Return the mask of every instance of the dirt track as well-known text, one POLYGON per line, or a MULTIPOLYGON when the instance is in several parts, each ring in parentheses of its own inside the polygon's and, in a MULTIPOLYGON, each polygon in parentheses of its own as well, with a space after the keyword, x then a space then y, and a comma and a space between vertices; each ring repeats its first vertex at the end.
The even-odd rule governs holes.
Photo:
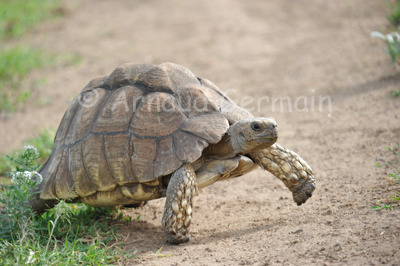
POLYGON ((371 30, 385 31, 389 26, 386 19, 387 10, 381 1, 292 1, 288 0, 254 1, 221 0, 217 1, 112 1, 92 0, 65 4, 66 15, 63 19, 43 24, 21 41, 56 54, 73 54, 81 56, 83 60, 79 65, 58 64, 55 68, 32 73, 31 80, 44 76, 48 82, 34 92, 38 99, 46 98, 50 100, 49 105, 39 107, 34 99, 26 108, 9 119, 0 121, 0 150, 7 152, 21 145, 21 141, 37 130, 51 126, 56 128, 71 99, 95 76, 108 74, 121 63, 132 61, 140 63, 158 63, 169 61, 185 65, 198 75, 210 79, 241 105, 259 116, 273 116, 278 123, 280 132, 279 143, 299 153, 313 168, 316 174, 317 188, 313 197, 303 206, 297 207, 291 197, 291 193, 271 174, 259 170, 237 179, 218 183, 203 190, 197 199, 192 226, 192 238, 189 243, 178 246, 164 245, 164 235, 160 224, 164 200, 151 201, 141 210, 125 211, 135 218, 140 214, 141 220, 120 227, 126 239, 125 248, 139 251, 136 262, 146 265, 175 264, 207 265, 212 264, 230 265, 267 264, 299 265, 303 264, 400 265, 400 207, 398 202, 391 202, 390 197, 400 190, 400 185, 393 183, 389 173, 400 171, 400 99, 390 97, 390 92, 400 87, 400 76, 382 51, 383 43, 368 36, 371 30), (397 205, 392 211, 370 209, 379 202, 397 205), (320 110, 320 96, 325 97, 320 110), (281 110, 279 99, 284 99, 281 110), (312 111, 312 98, 315 104, 312 111))

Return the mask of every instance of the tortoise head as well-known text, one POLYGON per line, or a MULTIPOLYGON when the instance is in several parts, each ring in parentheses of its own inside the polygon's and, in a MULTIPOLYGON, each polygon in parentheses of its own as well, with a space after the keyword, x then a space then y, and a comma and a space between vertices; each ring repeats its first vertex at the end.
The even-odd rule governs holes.
POLYGON ((269 118, 251 118, 241 120, 235 123, 229 128, 228 133, 230 137, 232 146, 235 152, 238 153, 244 154, 260 149, 266 148, 270 146, 276 142, 278 137, 277 124, 273 119, 269 118))

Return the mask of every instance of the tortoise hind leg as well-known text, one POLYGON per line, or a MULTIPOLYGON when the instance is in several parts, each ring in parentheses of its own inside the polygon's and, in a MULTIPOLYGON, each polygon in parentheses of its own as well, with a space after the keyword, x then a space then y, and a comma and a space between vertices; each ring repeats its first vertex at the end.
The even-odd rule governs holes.
POLYGON ((37 192, 33 192, 33 194, 30 200, 29 199, 29 203, 34 212, 40 215, 41 214, 42 214, 47 210, 53 208, 58 202, 58 200, 45 200, 40 198, 40 194, 37 192))
POLYGON ((173 244, 177 244, 187 242, 189 239, 189 229, 191 221, 191 217, 193 208, 193 199, 198 193, 196 177, 193 167, 189 164, 185 164, 174 172, 169 182, 166 194, 166 200, 162 222, 163 229, 166 234, 168 243, 173 244))

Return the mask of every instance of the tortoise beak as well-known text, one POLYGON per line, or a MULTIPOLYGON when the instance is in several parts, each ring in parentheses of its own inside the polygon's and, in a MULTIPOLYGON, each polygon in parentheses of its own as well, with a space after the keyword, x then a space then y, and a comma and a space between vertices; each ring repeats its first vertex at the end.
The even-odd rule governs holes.
POLYGON ((274 140, 278 139, 278 132, 276 128, 271 129, 265 130, 268 132, 265 132, 265 131, 261 133, 256 135, 255 138, 256 139, 272 139, 270 140, 276 139, 274 140))
POLYGON ((256 139, 269 139, 273 140, 274 139, 278 139, 278 134, 276 133, 271 136, 271 134, 269 134, 262 136, 256 136, 255 140, 256 139))
POLYGON ((262 129, 263 129, 259 134, 255 135, 255 139, 269 139, 273 140, 278 138, 278 133, 277 124, 273 121, 268 120, 263 126, 262 129))

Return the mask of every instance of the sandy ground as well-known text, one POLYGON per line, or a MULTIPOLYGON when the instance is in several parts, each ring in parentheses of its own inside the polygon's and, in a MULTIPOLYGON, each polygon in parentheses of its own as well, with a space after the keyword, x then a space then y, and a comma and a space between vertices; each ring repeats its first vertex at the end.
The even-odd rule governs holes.
POLYGON ((275 117, 280 129, 279 143, 299 153, 313 168, 316 174, 317 188, 312 198, 300 208, 293 202, 290 192, 271 174, 258 170, 237 179, 218 183, 201 191, 197 199, 192 226, 192 237, 189 243, 177 246, 166 246, 160 222, 164 203, 163 199, 150 202, 142 209, 124 211, 134 218, 141 216, 139 221, 119 225, 125 250, 137 250, 137 259, 126 264, 161 265, 271 265, 355 265, 400 264, 400 205, 389 198, 400 191, 400 185, 394 183, 389 174, 400 170, 400 99, 391 97, 390 92, 400 88, 400 75, 383 52, 384 43, 369 37, 371 30, 386 31, 389 27, 386 17, 388 12, 382 1, 352 0, 348 1, 288 0, 254 1, 225 0, 183 1, 124 1, 89 0, 85 1, 65 1, 63 18, 41 24, 25 37, 14 42, 29 44, 54 54, 80 56, 82 60, 80 64, 67 64, 62 59, 54 68, 33 72, 26 84, 35 84, 34 80, 45 78, 44 86, 32 86, 35 97, 22 111, 0 120, 0 150, 6 153, 20 146, 23 140, 48 127, 57 128, 63 114, 72 98, 95 76, 109 74, 115 67, 124 62, 157 63, 169 61, 185 65, 198 75, 209 79, 226 92, 240 105, 252 111, 255 115, 275 117), (372 206, 380 203, 395 204, 394 210, 371 210, 372 206))

